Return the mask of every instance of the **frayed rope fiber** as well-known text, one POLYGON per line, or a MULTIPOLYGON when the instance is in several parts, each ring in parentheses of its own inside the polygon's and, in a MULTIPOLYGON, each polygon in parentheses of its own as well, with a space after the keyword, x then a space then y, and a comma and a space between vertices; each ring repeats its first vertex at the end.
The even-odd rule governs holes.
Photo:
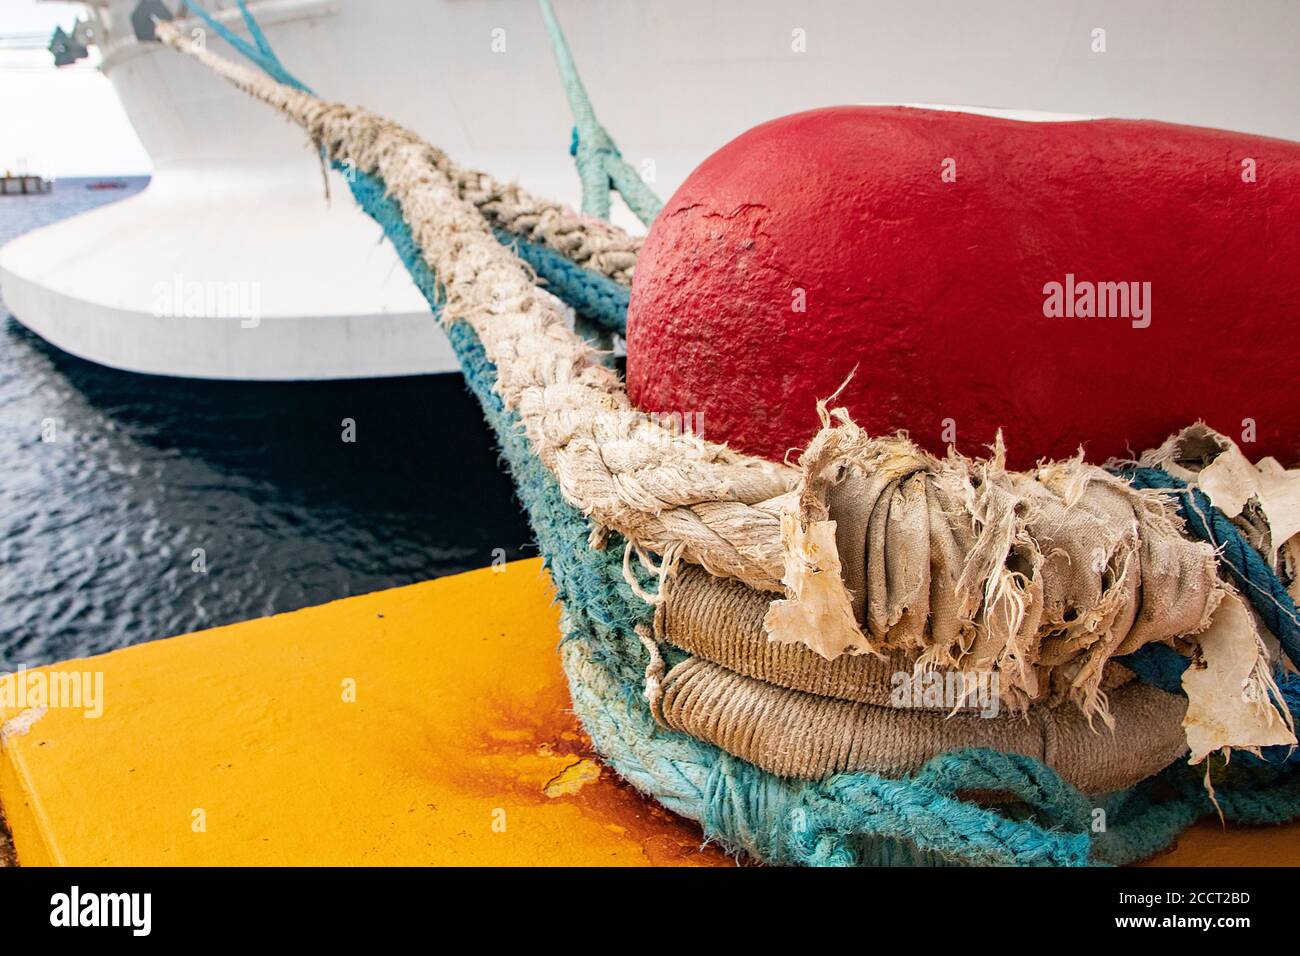
MULTIPOLYGON (((1251 604, 1269 630, 1275 635, 1291 663, 1300 667, 1300 611, 1283 583, 1231 520, 1214 507, 1203 490, 1188 487, 1182 479, 1156 468, 1141 467, 1118 470, 1118 474, 1138 488, 1173 491, 1178 513, 1194 536, 1216 547, 1220 566, 1251 604)), ((1172 693, 1182 693, 1182 675, 1189 663, 1188 659, 1164 645, 1148 645, 1131 655, 1119 659, 1143 680, 1172 693)), ((1300 674, 1279 667, 1273 675, 1281 696, 1280 702, 1295 718, 1300 719, 1300 674)), ((1274 746, 1263 749, 1259 759, 1247 752, 1237 758, 1249 761, 1260 759, 1275 764, 1300 764, 1300 748, 1274 746)))
MULTIPOLYGON (((1178 762, 1134 788, 1098 798, 1085 796, 1036 759, 984 750, 965 750, 938 755, 912 776, 894 780, 867 773, 847 773, 803 783, 774 776, 697 739, 660 727, 643 695, 646 653, 637 631, 648 626, 653 612, 635 592, 653 586, 649 572, 633 567, 634 582, 625 579, 620 535, 610 530, 607 548, 590 547, 591 521, 571 503, 523 429, 518 412, 503 401, 500 376, 471 322, 452 322, 446 328, 470 386, 495 430, 564 609, 561 654, 577 713, 596 746, 616 772, 672 810, 701 822, 708 838, 768 862, 831 865, 906 863, 967 863, 1009 865, 1078 865, 1127 862, 1159 852, 1189 823, 1212 809, 1197 772, 1178 762), (966 797, 972 791, 1010 795, 1015 801, 1004 813, 966 797)), ((1300 811, 1300 777, 1275 767, 1233 764, 1215 788, 1225 819, 1256 824, 1291 819, 1300 811)), ((349 183, 357 202, 380 224, 436 315, 442 311, 445 296, 397 202, 378 175, 350 168, 349 183)), ((586 293, 570 286, 575 274, 559 268, 545 277, 555 293, 578 304, 586 293)))
MULTIPOLYGON (((619 547, 594 550, 587 545, 588 522, 565 498, 493 388, 496 372, 468 325, 458 322, 447 329, 471 387, 495 430, 565 611, 561 651, 577 714, 598 750, 621 776, 674 811, 701 822, 708 838, 771 863, 822 865, 924 864, 1049 865, 1120 864, 1147 857, 1168 846, 1183 828, 1213 809, 1194 770, 1177 763, 1136 788, 1095 800, 1085 796, 1037 760, 989 751, 963 751, 939 755, 913 777, 893 780, 870 774, 840 774, 823 781, 800 783, 773 776, 710 745, 658 726, 642 695, 645 661, 636 626, 649 624, 650 612, 624 580, 619 547), (1030 816, 1016 820, 958 796, 971 789, 1013 793, 1030 816), (1096 809, 1105 812, 1105 830, 1095 831, 1096 809), (1160 788, 1173 794, 1157 800, 1160 788)), ((1230 780, 1216 787, 1216 796, 1229 820, 1255 824, 1294 818, 1300 810, 1300 784, 1293 775, 1248 776, 1248 789, 1237 791, 1230 780)), ((360 205, 381 224, 433 309, 438 309, 437 282, 424 263, 397 206, 374 177, 361 176, 352 187, 360 205)))

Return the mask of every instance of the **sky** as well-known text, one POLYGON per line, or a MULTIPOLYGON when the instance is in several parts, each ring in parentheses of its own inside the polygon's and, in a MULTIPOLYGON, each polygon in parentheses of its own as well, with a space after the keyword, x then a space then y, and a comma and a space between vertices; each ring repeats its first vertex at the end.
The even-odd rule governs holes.
POLYGON ((125 175, 150 172, 151 164, 113 90, 111 83, 96 67, 98 52, 92 47, 90 57, 70 67, 55 68, 44 41, 38 49, 13 49, 15 35, 38 34, 47 39, 57 25, 68 31, 79 16, 80 4, 41 2, 34 0, 0 0, 0 172, 24 170, 49 177, 125 175))

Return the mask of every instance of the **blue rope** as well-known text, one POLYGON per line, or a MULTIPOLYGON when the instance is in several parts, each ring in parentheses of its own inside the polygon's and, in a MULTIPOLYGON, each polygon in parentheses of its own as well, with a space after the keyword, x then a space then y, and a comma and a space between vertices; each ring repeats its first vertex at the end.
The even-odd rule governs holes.
POLYGON ((1209 498, 1200 489, 1188 488, 1182 480, 1161 470, 1150 468, 1121 470, 1119 474, 1137 488, 1174 491, 1178 512, 1194 535, 1218 549, 1218 560, 1230 579, 1251 603, 1267 627, 1278 639, 1291 662, 1300 668, 1300 612, 1283 584, 1257 550, 1251 546, 1232 521, 1212 505, 1209 498))
MULTIPOLYGON (((563 606, 567 609, 561 646, 576 710, 596 745, 619 774, 673 809, 702 822, 708 836, 772 862, 823 865, 960 862, 1005 865, 1078 865, 1127 862, 1157 853, 1191 822, 1211 809, 1195 770, 1178 763, 1135 788, 1093 802, 1036 759, 986 750, 966 750, 939 755, 912 777, 894 780, 867 773, 839 774, 821 781, 801 782, 775 777, 702 741, 657 725, 641 693, 645 662, 635 630, 651 613, 623 578, 619 536, 601 551, 588 546, 588 520, 564 498, 554 477, 535 454, 517 418, 494 389, 497 374, 471 326, 459 321, 446 329, 468 383, 496 434, 563 606), (961 798, 971 789, 1011 793, 1021 810, 1004 814, 961 798), (593 679, 583 680, 572 668, 575 661, 596 666, 593 679), (1101 809, 1108 822, 1099 833, 1092 824, 1101 809), (1157 800, 1161 786, 1174 796, 1157 800)), ((1234 763, 1232 774, 1215 791, 1227 819, 1244 822, 1278 822, 1300 814, 1300 776, 1268 767, 1247 768, 1234 763)), ((436 316, 441 311, 442 293, 393 197, 378 177, 355 171, 348 179, 355 200, 382 228, 436 316)), ((560 296, 598 312, 611 306, 589 298, 600 285, 521 242, 519 247, 560 296)), ((259 44, 258 57, 271 63, 275 56, 259 44)))
MULTIPOLYGON (((1116 472, 1137 488, 1162 490, 1174 493, 1177 511, 1193 535, 1215 547, 1223 571, 1249 601, 1293 663, 1300 664, 1300 613, 1282 582, 1255 548, 1251 546, 1234 523, 1215 507, 1200 489, 1190 488, 1180 479, 1162 470, 1151 468, 1131 468, 1116 472)), ((1189 660, 1167 646, 1152 644, 1119 660, 1135 672, 1139 678, 1171 693, 1183 693, 1181 679, 1189 660)), ((1279 668, 1273 674, 1281 696, 1280 702, 1300 723, 1300 675, 1279 668)), ((1300 763, 1300 749, 1280 745, 1262 749, 1262 759, 1270 763, 1300 763)), ((1250 760, 1253 754, 1242 754, 1243 759, 1250 760)))
POLYGON ((238 7, 247 29, 255 42, 258 49, 276 64, 280 64, 279 58, 274 52, 256 20, 248 9, 244 0, 237 0, 238 7))
POLYGON ((1189 660, 1166 645, 1160 644, 1149 644, 1131 654, 1115 659, 1135 672, 1139 679, 1169 693, 1183 694, 1181 679, 1184 672, 1189 664, 1189 660))
POLYGON ((509 248, 530 265, 540 278, 582 317, 591 321, 606 331, 622 335, 626 333, 626 320, 630 291, 627 287, 603 275, 584 268, 551 248, 525 240, 503 230, 497 230, 496 235, 500 243, 509 248))
POLYGON ((618 191, 634 214, 648 227, 662 209, 662 202, 623 158, 611 136, 598 120, 563 33, 549 0, 538 0, 544 22, 550 37, 555 58, 574 120, 570 151, 575 158, 582 187, 582 212, 604 219, 610 218, 611 189, 618 191))
POLYGON ((245 57, 259 67, 278 82, 314 95, 313 91, 287 71, 272 50, 265 36, 247 8, 244 0, 238 0, 238 5, 245 23, 257 46, 251 45, 211 15, 193 0, 183 0, 185 7, 204 22, 209 28, 245 57))

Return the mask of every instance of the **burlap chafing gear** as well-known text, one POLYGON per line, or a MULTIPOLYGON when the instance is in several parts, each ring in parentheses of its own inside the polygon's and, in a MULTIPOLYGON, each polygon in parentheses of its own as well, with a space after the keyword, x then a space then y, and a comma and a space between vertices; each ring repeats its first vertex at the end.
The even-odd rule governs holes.
MULTIPOLYGON (((1083 708, 1105 713, 1099 690, 1102 664, 1118 643, 1145 639, 1135 625, 1124 635, 1125 622, 1144 620, 1133 596, 1153 608, 1208 612, 1218 592, 1208 548, 1183 560, 1147 547, 1143 528, 1157 523, 1140 517, 1138 561, 1125 527, 1110 529, 1102 564, 1124 573, 1103 587, 1079 586, 1079 560, 1054 557, 1036 540, 1031 509, 1015 487, 1057 469, 1067 485, 1112 481, 1099 469, 1073 461, 1018 477, 1005 471, 1003 460, 934 459, 901 437, 870 439, 837 410, 802 455, 798 470, 742 455, 692 435, 675 434, 633 408, 624 388, 598 354, 567 327, 563 308, 538 288, 529 269, 497 241, 490 226, 507 226, 589 268, 626 283, 639 243, 605 223, 594 222, 458 165, 407 130, 363 109, 325 102, 216 55, 165 23, 158 26, 158 39, 196 59, 299 124, 327 157, 382 180, 442 290, 442 320, 469 323, 498 372, 496 390, 567 499, 591 518, 595 546, 616 530, 639 555, 658 554, 668 570, 682 560, 781 595, 789 566, 803 559, 788 552, 781 521, 789 516, 825 518, 825 491, 853 468, 874 478, 862 501, 862 619, 869 635, 884 651, 928 642, 925 663, 969 669, 998 668, 1005 698, 1038 699, 1043 639, 1056 638, 1052 653, 1073 676, 1071 692, 1083 708), (1188 573, 1155 575, 1138 566, 1150 554, 1188 573), (1049 625, 1055 608, 1074 615, 1056 636, 1049 625), (1064 565, 1069 580, 1058 586, 1050 578, 1064 565), (1152 596, 1152 580, 1170 591, 1152 596)), ((1067 526, 1089 509, 1068 509, 1067 526)), ((853 625, 846 647, 863 638, 853 625)), ((808 634, 786 633, 783 639, 807 640, 808 634)))
POLYGON ((820 779, 839 772, 865 771, 896 778, 916 771, 937 754, 973 746, 1028 755, 1046 763, 1084 793, 1103 794, 1130 787, 1167 766, 1187 751, 1182 726, 1187 700, 1136 681, 1117 689, 1109 699, 1114 728, 1092 727, 1076 708, 1039 706, 1020 716, 981 717, 972 713, 945 714, 853 703, 778 687, 697 658, 689 658, 668 670, 651 704, 663 725, 709 742, 776 775, 802 779, 820 779))
MULTIPOLYGON (((844 655, 829 661, 803 645, 772 642, 764 632, 763 619, 773 595, 752 589, 736 581, 717 578, 694 566, 683 566, 673 582, 660 619, 659 637, 677 648, 745 676, 790 689, 852 702, 889 706, 898 674, 915 672, 918 655, 916 651, 896 651, 886 655, 844 655)), ((1132 672, 1110 661, 1102 690, 1111 690, 1132 679, 1132 672)), ((977 701, 962 709, 979 708, 977 701)), ((980 673, 968 671, 972 678, 980 673)), ((951 705, 936 709, 951 710, 951 705)))
MULTIPOLYGON (((1100 686, 1113 727, 1091 726, 1078 707, 1064 705, 1073 674, 1061 667, 1042 683, 1041 701, 1018 714, 1007 708, 998 716, 981 716, 977 697, 954 713, 948 699, 926 710, 926 699, 907 698, 918 707, 893 707, 896 675, 916 673, 920 649, 896 649, 883 655, 843 655, 830 661, 800 644, 777 643, 767 638, 762 621, 773 595, 686 566, 675 577, 657 621, 657 637, 693 656, 659 676, 649 689, 656 715, 666 726, 699 737, 770 772, 796 778, 816 779, 836 772, 864 770, 894 777, 913 772, 938 753, 969 747, 983 747, 1035 756, 1087 793, 1103 793, 1129 786, 1170 764, 1187 750, 1182 724, 1187 700, 1132 681, 1132 672, 1108 661, 1100 686)), ((865 529, 869 522, 859 517, 856 526, 865 529)))
POLYGON ((870 439, 843 416, 837 426, 827 425, 805 452, 799 496, 802 522, 835 521, 835 541, 854 614, 871 649, 886 656, 914 651, 923 667, 999 671, 1004 701, 1019 710, 1062 690, 1086 713, 1107 716, 1103 674, 1109 659, 1155 641, 1172 645, 1205 629, 1223 594, 1211 547, 1184 537, 1167 498, 1135 489, 1104 471, 1077 460, 1043 465, 1027 474, 1006 471, 1000 445, 988 461, 929 457, 902 438, 870 439))

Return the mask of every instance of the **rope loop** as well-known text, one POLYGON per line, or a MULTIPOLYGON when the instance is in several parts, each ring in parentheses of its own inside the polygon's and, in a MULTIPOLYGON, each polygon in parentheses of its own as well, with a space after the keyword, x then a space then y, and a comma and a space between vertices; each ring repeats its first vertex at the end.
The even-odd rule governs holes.
POLYGON ((611 191, 617 191, 640 221, 648 226, 662 209, 662 202, 623 158, 613 138, 598 120, 562 30, 549 0, 537 0, 551 40, 554 56, 574 120, 569 149, 575 160, 582 186, 582 213, 604 219, 609 219, 611 207, 611 191))

